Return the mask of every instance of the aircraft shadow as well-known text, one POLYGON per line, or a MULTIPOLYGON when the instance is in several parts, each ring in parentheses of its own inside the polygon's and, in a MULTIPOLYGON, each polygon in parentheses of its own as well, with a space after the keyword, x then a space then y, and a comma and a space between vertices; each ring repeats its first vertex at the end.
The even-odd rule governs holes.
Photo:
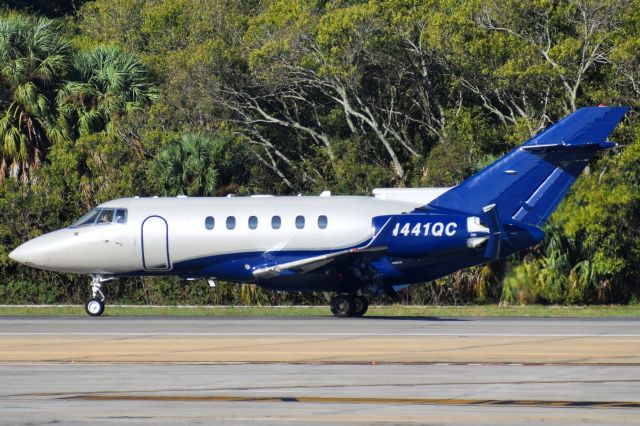
POLYGON ((471 319, 465 318, 435 317, 437 316, 386 316, 372 315, 374 316, 364 315, 363 319, 387 320, 406 321, 427 321, 432 322, 443 321, 452 322, 471 321, 471 319))

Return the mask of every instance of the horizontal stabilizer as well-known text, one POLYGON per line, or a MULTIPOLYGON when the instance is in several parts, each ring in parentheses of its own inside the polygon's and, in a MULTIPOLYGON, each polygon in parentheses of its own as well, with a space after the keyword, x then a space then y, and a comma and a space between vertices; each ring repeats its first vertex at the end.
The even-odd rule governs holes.
POLYGON ((612 148, 616 146, 616 144, 608 141, 606 142, 583 144, 576 144, 572 145, 563 143, 557 144, 549 144, 539 145, 523 146, 519 149, 529 152, 536 153, 567 152, 574 152, 577 150, 595 151, 612 148))
POLYGON ((577 145, 594 144, 606 142, 608 136, 613 130, 629 109, 628 107, 602 107, 589 107, 581 108, 539 133, 524 144, 524 146, 538 146, 559 144, 570 145, 577 145))

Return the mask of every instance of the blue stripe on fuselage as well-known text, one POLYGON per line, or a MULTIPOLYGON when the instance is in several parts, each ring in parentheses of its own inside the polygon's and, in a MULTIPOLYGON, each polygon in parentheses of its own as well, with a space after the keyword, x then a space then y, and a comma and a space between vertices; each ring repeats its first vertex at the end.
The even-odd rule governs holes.
MULTIPOLYGON (((255 251, 206 256, 175 262, 171 271, 136 271, 118 276, 130 276, 153 275, 160 276, 177 275, 187 278, 214 278, 234 282, 255 282, 262 284, 284 281, 294 284, 296 289, 317 290, 327 290, 327 285, 320 285, 319 275, 325 274, 329 269, 342 271, 347 275, 353 274, 351 270, 355 265, 353 257, 345 257, 348 266, 339 259, 314 271, 298 274, 286 272, 278 277, 271 279, 256 280, 252 272, 258 268, 299 260, 344 250, 344 248, 331 250, 267 251, 255 251)), ((439 278, 463 268, 484 263, 490 260, 483 256, 484 248, 472 249, 463 245, 445 250, 436 245, 433 251, 428 252, 420 251, 421 255, 393 255, 388 252, 377 254, 362 253, 362 256, 370 256, 372 265, 383 278, 385 284, 409 284, 428 281, 439 278)), ((537 243, 544 237, 544 233, 536 227, 526 227, 520 224, 504 224, 505 233, 503 237, 501 253, 506 256, 537 243)), ((356 246, 365 247, 370 240, 356 246)), ((326 280, 331 280, 332 276, 326 276, 326 280)))

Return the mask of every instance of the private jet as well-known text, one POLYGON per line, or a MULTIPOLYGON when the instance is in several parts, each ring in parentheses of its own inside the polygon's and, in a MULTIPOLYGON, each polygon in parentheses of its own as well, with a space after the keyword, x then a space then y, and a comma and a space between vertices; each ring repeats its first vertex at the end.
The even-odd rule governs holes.
POLYGON ((329 304, 336 317, 363 316, 368 308, 367 296, 393 294, 408 285, 430 281, 462 269, 508 256, 540 242, 546 236, 541 228, 591 159, 600 151, 616 145, 606 140, 629 108, 600 106, 581 108, 543 131, 454 188, 374 188, 372 196, 334 196, 327 191, 318 196, 280 196, 258 195, 242 197, 123 198, 103 203, 66 228, 37 237, 21 245, 9 254, 12 259, 27 266, 53 271, 91 275, 92 298, 84 305, 89 316, 100 316, 105 310, 104 284, 119 277, 159 276, 175 275, 189 279, 207 279, 212 286, 218 280, 256 285, 276 291, 318 291, 336 293, 329 304))

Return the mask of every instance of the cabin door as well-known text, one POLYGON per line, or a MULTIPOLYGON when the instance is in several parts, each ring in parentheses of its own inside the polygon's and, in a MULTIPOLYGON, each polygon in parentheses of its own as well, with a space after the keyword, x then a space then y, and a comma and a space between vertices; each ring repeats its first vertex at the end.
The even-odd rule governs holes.
POLYGON ((169 254, 168 239, 168 225, 165 219, 159 216, 150 216, 143 221, 142 225, 141 238, 142 256, 143 266, 145 270, 152 270, 159 271, 171 269, 169 254))

